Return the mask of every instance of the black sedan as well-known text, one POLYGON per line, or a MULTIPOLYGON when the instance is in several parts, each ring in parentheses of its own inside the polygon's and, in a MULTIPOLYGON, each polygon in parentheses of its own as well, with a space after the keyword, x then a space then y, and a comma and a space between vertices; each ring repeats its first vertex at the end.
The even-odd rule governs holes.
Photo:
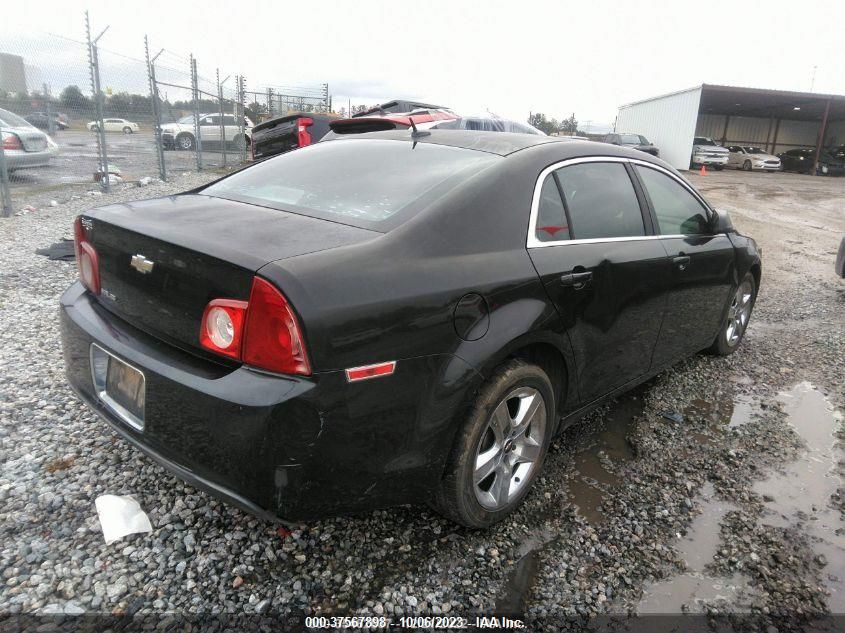
POLYGON ((61 298, 62 338, 69 382, 81 398, 122 436, 186 481, 256 514, 294 521, 406 503, 427 503, 467 526, 488 526, 511 512, 523 500, 539 473, 552 437, 593 407, 701 350, 730 355, 742 342, 760 283, 761 263, 755 241, 737 234, 725 213, 716 212, 674 169, 647 154, 609 145, 532 135, 445 130, 400 130, 352 136, 274 157, 185 194, 98 208, 77 218, 75 233, 80 277, 61 298))
POLYGON ((837 176, 845 174, 845 158, 838 158, 834 155, 825 151, 820 152, 818 169, 815 168, 816 154, 816 149, 793 149, 778 155, 780 159, 783 170, 809 174, 837 176))
POLYGON ((604 142, 616 145, 633 148, 650 154, 654 156, 659 156, 659 149, 651 143, 647 138, 640 134, 622 133, 612 133, 605 136, 604 142))

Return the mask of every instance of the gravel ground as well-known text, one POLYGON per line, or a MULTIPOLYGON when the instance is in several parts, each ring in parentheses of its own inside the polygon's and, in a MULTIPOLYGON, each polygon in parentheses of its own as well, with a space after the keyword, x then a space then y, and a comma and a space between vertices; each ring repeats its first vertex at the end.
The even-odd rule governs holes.
MULTIPOLYGON (((349 615, 523 613, 534 629, 552 630, 596 614, 643 612, 656 591, 675 591, 683 578, 726 579, 741 589, 679 601, 677 611, 750 612, 780 630, 829 611, 845 573, 806 525, 818 509, 845 521, 845 491, 840 491, 841 447, 831 437, 833 494, 804 512, 778 511, 776 494, 759 489, 812 449, 801 433, 792 402, 797 397, 818 397, 824 406, 809 417, 830 415, 837 431, 845 405, 842 375, 845 351, 845 283, 832 274, 835 249, 845 229, 845 179, 725 172, 691 179, 717 207, 729 208, 739 229, 754 236, 764 248, 763 284, 744 345, 727 360, 697 355, 594 414, 556 439, 542 477, 520 511, 488 532, 458 528, 424 508, 399 508, 351 518, 331 519, 287 531, 228 507, 176 480, 122 440, 77 401, 65 385, 57 326, 57 298, 76 276, 73 263, 49 261, 33 252, 71 234, 74 215, 103 202, 160 195, 196 186, 210 175, 187 174, 174 182, 124 188, 106 197, 86 195, 0 222, 0 444, 3 466, 0 476, 0 613, 237 613, 349 615), (134 494, 151 519, 153 530, 105 546, 94 506, 95 496, 106 494, 134 494), (667 419, 666 412, 681 413, 681 422, 667 419)), ((845 537, 831 534, 833 548, 845 546, 845 537)))

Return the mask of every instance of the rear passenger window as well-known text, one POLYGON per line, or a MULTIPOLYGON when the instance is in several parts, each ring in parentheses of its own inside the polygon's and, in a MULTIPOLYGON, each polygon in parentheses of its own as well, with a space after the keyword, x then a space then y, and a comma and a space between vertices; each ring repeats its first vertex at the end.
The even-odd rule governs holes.
POLYGON ((645 235, 642 215, 633 185, 623 164, 595 162, 579 164, 561 168, 556 172, 560 182, 571 223, 569 229, 571 240, 639 236, 645 235))
POLYGON ((663 235, 692 235, 709 233, 706 210, 698 200, 684 187, 672 178, 653 169, 637 166, 635 167, 644 185, 652 204, 657 218, 659 233, 663 235))
POLYGON ((542 242, 569 240, 569 230, 565 212, 558 188, 555 182, 554 175, 550 174, 546 178, 541 190, 535 233, 537 239, 542 242))

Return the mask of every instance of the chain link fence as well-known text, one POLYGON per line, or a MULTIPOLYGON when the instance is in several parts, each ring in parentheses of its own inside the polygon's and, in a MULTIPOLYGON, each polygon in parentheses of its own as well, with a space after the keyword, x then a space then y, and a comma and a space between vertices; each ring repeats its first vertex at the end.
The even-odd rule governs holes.
POLYGON ((293 111, 324 112, 332 108, 327 84, 310 87, 262 87, 248 90, 245 75, 222 73, 219 69, 204 67, 197 58, 154 47, 145 39, 140 44, 141 55, 130 56, 112 50, 111 45, 121 39, 107 28, 95 31, 86 14, 84 38, 77 40, 49 34, 26 34, 0 43, 0 215, 6 215, 36 199, 63 198, 92 189, 108 190, 122 183, 146 183, 150 177, 166 180, 181 172, 230 169, 250 160, 251 127, 258 122, 293 111))

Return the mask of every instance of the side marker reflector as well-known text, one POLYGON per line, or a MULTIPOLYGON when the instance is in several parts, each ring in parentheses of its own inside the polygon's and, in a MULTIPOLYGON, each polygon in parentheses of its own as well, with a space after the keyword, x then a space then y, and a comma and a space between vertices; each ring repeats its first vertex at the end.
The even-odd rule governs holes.
POLYGON ((346 369, 345 371, 348 383, 390 375, 394 373, 396 365, 396 360, 382 363, 346 369))

